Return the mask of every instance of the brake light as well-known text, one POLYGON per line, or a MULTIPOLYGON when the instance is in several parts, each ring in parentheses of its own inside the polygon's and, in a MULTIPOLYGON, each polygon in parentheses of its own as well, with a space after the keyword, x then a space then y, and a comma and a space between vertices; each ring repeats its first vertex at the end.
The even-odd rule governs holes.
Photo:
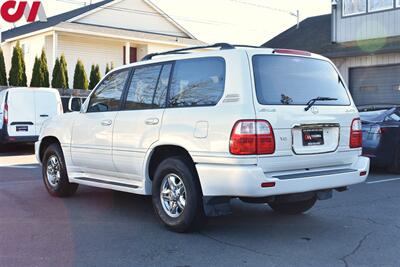
POLYGON ((362 129, 361 120, 358 118, 352 121, 350 132, 350 148, 358 148, 362 147, 362 129))
POLYGON ((307 51, 298 50, 292 49, 276 49, 272 52, 275 54, 275 53, 282 54, 284 54, 299 55, 304 56, 311 56, 311 53, 307 51))
POLYGON ((249 155, 272 154, 275 152, 275 140, 273 130, 269 122, 264 120, 241 120, 236 122, 232 130, 230 140, 230 153, 236 155, 249 155))
POLYGON ((3 123, 4 124, 8 124, 8 105, 6 102, 4 105, 3 123))

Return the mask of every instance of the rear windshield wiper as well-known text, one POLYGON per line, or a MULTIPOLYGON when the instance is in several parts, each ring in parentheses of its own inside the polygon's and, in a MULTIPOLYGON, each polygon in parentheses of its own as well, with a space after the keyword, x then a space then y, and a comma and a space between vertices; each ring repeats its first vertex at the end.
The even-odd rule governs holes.
POLYGON ((314 98, 308 101, 306 105, 307 105, 304 110, 307 111, 318 101, 334 101, 338 100, 337 98, 325 97, 318 97, 314 98))

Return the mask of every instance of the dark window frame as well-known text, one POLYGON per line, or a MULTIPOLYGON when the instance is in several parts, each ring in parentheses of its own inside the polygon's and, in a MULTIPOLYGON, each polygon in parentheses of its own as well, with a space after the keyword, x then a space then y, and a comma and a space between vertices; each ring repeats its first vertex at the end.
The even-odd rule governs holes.
POLYGON ((167 94, 167 103, 166 108, 172 108, 170 109, 181 108, 189 108, 208 107, 212 107, 218 105, 219 103, 222 99, 225 92, 226 82, 226 73, 227 75, 226 68, 226 61, 224 57, 218 56, 207 56, 205 57, 197 57, 185 59, 177 60, 175 60, 171 70, 169 82, 167 94), (175 64, 178 62, 196 60, 198 59, 217 59, 222 60, 224 64, 224 68, 223 72, 224 76, 223 88, 221 96, 216 102, 215 104, 198 105, 194 106, 171 106, 170 100, 171 84, 172 81, 175 68, 175 64))
POLYGON ((400 3, 398 4, 397 5, 397 0, 393 0, 393 6, 390 8, 372 11, 369 11, 369 0, 363 0, 366 1, 366 11, 361 13, 357 13, 346 15, 344 13, 344 0, 342 0, 341 3, 341 18, 345 19, 348 18, 354 17, 361 16, 378 13, 383 12, 391 11, 395 10, 400 9, 400 3))
POLYGON ((127 83, 131 75, 132 70, 128 68, 123 68, 107 73, 107 74, 96 86, 93 90, 93 92, 89 95, 88 104, 86 108, 85 113, 97 113, 112 112, 116 112, 121 110, 122 106, 124 93, 128 84, 129 83, 127 83), (116 74, 118 74, 126 71, 128 72, 127 77, 124 84, 120 99, 119 100, 119 105, 117 109, 116 110, 102 111, 97 112, 89 111, 90 106, 92 101, 93 95, 95 95, 98 89, 109 76, 116 74))
POLYGON ((131 67, 130 68, 130 74, 127 80, 123 94, 122 103, 121 101, 120 111, 128 111, 149 110, 156 110, 163 109, 167 108, 168 100, 169 93, 172 74, 175 62, 176 61, 162 61, 164 62, 159 62, 155 63, 147 64, 131 67), (135 70, 148 67, 154 66, 158 66, 160 64, 161 68, 157 81, 156 88, 157 89, 153 92, 156 93, 159 83, 160 78, 164 67, 166 65, 171 65, 171 70, 169 75, 169 79, 168 81, 166 98, 164 107, 145 109, 146 108, 138 109, 126 109, 126 104, 130 86, 135 72, 135 70))

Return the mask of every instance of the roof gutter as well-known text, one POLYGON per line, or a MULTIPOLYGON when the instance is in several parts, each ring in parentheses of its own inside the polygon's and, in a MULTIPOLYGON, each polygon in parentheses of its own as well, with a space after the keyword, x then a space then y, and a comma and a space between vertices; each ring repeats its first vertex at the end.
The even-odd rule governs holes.
POLYGON ((127 41, 134 41, 146 43, 150 43, 168 45, 186 47, 191 46, 191 44, 188 44, 177 42, 162 41, 153 39, 141 38, 127 36, 110 34, 104 33, 94 32, 90 31, 73 29, 69 29, 61 27, 55 27, 54 30, 61 32, 76 34, 80 34, 87 35, 95 37, 99 37, 117 39, 127 41))
POLYGON ((50 35, 53 30, 54 32, 54 27, 51 27, 43 29, 36 31, 35 31, 21 35, 17 36, 12 38, 6 39, 0 43, 2 43, 2 44, 15 41, 26 38, 28 38, 35 35, 42 34, 48 32, 49 32, 50 35))

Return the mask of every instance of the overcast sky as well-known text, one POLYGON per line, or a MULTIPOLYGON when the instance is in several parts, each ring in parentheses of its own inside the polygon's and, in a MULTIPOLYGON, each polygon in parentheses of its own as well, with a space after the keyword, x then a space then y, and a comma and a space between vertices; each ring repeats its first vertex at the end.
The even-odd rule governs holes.
MULTIPOLYGON (((313 16, 330 13, 330 0, 151 0, 158 6, 177 21, 199 39, 209 43, 216 42, 227 42, 245 44, 254 44, 258 45, 263 43, 296 23, 296 17, 290 14, 300 10, 300 20, 313 16)), ((83 6, 85 0, 43 0, 47 17, 83 6)), ((1 21, 1 30, 9 29, 13 25, 8 25, 1 21)), ((99 2, 95 0, 91 2, 99 2)))

